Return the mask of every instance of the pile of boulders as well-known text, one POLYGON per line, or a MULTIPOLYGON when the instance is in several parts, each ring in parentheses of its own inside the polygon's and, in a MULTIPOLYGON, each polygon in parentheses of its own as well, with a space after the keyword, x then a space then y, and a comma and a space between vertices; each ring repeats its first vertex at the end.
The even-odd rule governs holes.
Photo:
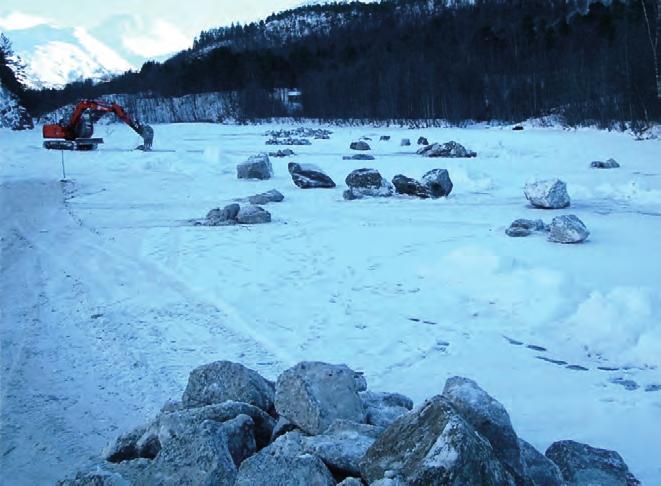
POLYGON ((272 138, 266 141, 266 145, 294 146, 298 146, 311 145, 310 140, 305 138, 296 138, 289 137, 285 138, 272 138))
POLYGON ((460 144, 454 141, 450 141, 442 144, 436 143, 424 145, 417 151, 417 154, 427 157, 465 158, 477 157, 477 153, 469 150, 460 144))
POLYGON ((271 138, 279 139, 283 139, 297 137, 321 139, 329 139, 332 131, 325 129, 305 127, 299 127, 295 129, 291 129, 271 130, 266 132, 265 135, 271 138))
POLYGON ((117 438, 104 451, 105 462, 89 472, 79 472, 75 479, 60 481, 62 486, 154 484, 165 485, 308 486, 360 485, 387 486, 426 485, 544 485, 548 486, 602 484, 632 486, 639 484, 618 453, 571 441, 554 442, 544 455, 516 435, 506 408, 470 379, 458 377, 448 379, 442 392, 414 408, 411 399, 398 393, 368 391, 365 376, 345 366, 316 362, 301 362, 283 372, 274 383, 238 363, 219 361, 193 369, 180 402, 169 402, 151 422, 117 438))
MULTIPOLYGON (((240 224, 261 224, 271 222, 271 214, 267 211, 259 206, 254 204, 241 205, 237 203, 232 203, 221 209, 217 208, 210 210, 201 224, 208 226, 226 226, 240 224)), ((275 198, 275 195, 270 196, 275 198)))
POLYGON ((343 160, 359 160, 363 161, 368 160, 375 160, 375 158, 373 155, 369 154, 361 153, 357 153, 359 154, 354 154, 350 156, 343 156, 343 160))
POLYGON ((620 165, 617 161, 612 158, 609 159, 605 161, 593 161, 590 166, 591 168, 604 169, 609 169, 618 168, 621 166, 620 165))
POLYGON ((281 158, 292 156, 296 155, 295 154, 293 150, 287 148, 285 149, 279 149, 279 150, 275 152, 271 152, 268 154, 270 157, 281 158))
POLYGON ((400 174, 395 176, 392 181, 394 187, 397 193, 422 198, 434 198, 447 197, 451 192, 453 188, 453 184, 446 169, 434 169, 424 174, 420 182, 414 179, 400 174))

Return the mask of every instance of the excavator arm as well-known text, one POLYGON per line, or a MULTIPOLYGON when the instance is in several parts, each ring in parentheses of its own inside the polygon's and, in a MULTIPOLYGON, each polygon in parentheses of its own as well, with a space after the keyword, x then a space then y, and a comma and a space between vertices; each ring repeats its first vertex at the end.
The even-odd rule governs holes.
POLYGON ((68 122, 59 124, 54 124, 44 125, 43 130, 43 134, 44 138, 62 138, 68 141, 74 141, 81 138, 87 138, 91 136, 93 132, 93 127, 91 122, 86 125, 82 123, 84 113, 90 111, 103 114, 108 113, 112 113, 123 122, 125 123, 143 138, 143 145, 139 149, 147 151, 151 149, 153 141, 153 129, 148 125, 144 125, 135 120, 118 104, 95 100, 82 100, 76 106, 68 122))

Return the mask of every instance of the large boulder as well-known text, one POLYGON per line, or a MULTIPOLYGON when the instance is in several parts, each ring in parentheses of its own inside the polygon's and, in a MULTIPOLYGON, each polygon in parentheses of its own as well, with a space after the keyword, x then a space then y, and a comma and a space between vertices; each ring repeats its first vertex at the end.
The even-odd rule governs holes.
POLYGON ((555 217, 550 224, 548 240, 554 242, 566 244, 571 244, 580 243, 584 241, 589 237, 590 233, 584 223, 575 215, 562 215, 564 216, 555 217))
POLYGON ((244 415, 223 424, 211 421, 205 421, 189 433, 174 437, 166 443, 157 456, 142 473, 138 484, 156 484, 165 486, 210 484, 232 486, 236 478, 238 464, 255 452, 254 439, 250 440, 252 420, 244 415))
POLYGON ((605 161, 594 161, 592 162, 590 167, 592 168, 603 169, 608 169, 619 168, 620 164, 615 160, 611 158, 605 161))
POLYGON ((424 174, 421 181, 429 196, 429 197, 434 198, 447 197, 451 192, 453 188, 453 184, 446 169, 434 169, 424 174))
POLYGON ((272 218, 270 212, 267 211, 259 206, 251 204, 241 206, 236 219, 237 223, 242 224, 262 224, 271 222, 272 218))
POLYGON ((194 369, 190 374, 187 386, 182 397, 182 403, 187 408, 199 407, 224 402, 229 400, 234 401, 248 403, 268 412, 272 410, 274 403, 274 387, 272 383, 264 378, 257 372, 238 363, 227 361, 217 361, 194 369))
POLYGON ((506 230, 506 234, 511 237, 526 237, 537 231, 549 231, 547 225, 540 219, 536 220, 524 219, 517 219, 511 223, 511 224, 506 230))
POLYGON ((530 486, 563 486, 563 479, 558 466, 527 442, 519 438, 519 444, 521 451, 521 459, 524 465, 527 477, 532 484, 530 486))
POLYGON ((401 394, 395 393, 364 391, 360 395, 366 414, 366 422, 369 424, 382 427, 387 427, 394 423, 398 418, 407 413, 413 408, 413 403, 411 399, 401 394))
POLYGON ((350 145, 350 149, 353 150, 363 151, 372 150, 367 142, 360 140, 362 141, 352 142, 350 145))
POLYGON ((521 478, 525 475, 518 438, 514 430, 508 413, 503 405, 492 397, 472 380, 461 377, 452 377, 446 381, 443 394, 467 422, 489 441, 497 458, 502 462, 515 477, 521 478))
POLYGON ((407 195, 423 198, 428 198, 429 195, 425 187, 419 181, 401 174, 397 174, 392 180, 392 183, 397 193, 407 195))
POLYGON ((617 452, 593 447, 589 445, 568 440, 553 443, 547 450, 545 455, 558 466, 567 486, 586 486, 590 485, 609 486, 635 486, 641 483, 635 478, 622 458, 617 452))
POLYGON ((335 182, 317 166, 312 164, 301 164, 292 162, 288 164, 288 169, 295 185, 303 189, 314 188, 332 188, 336 187, 335 182))
POLYGON ((378 484, 395 484, 417 486, 452 485, 493 486, 514 485, 513 479, 497 459, 489 442, 476 432, 474 428, 462 418, 446 397, 435 396, 413 411, 403 416, 385 430, 368 450, 361 462, 362 477, 370 484, 381 480, 390 479, 390 483, 384 481, 378 484))
POLYGON ((275 188, 264 193, 257 194, 249 197, 248 200, 250 204, 255 205, 260 205, 269 203, 274 202, 282 202, 284 199, 284 195, 277 190, 275 188))
POLYGON ((527 183, 524 188, 525 196, 534 207, 545 209, 561 209, 570 206, 571 201, 567 191, 566 184, 562 181, 558 179, 548 179, 550 180, 536 181, 531 183, 527 183))
POLYGON ((312 435, 323 433, 336 419, 343 419, 360 423, 365 423, 365 414, 360 397, 356 379, 356 373, 344 365, 335 365, 319 362, 301 362, 281 374, 276 383, 275 406, 278 413, 307 433, 312 435))
POLYGON ((273 176, 273 170, 268 154, 258 154, 260 155, 251 156, 248 160, 237 165, 237 177, 240 179, 258 179, 262 180, 269 179, 273 176))
POLYGON ((426 146, 429 145, 428 139, 422 136, 421 135, 418 139, 417 144, 420 145, 426 146))
POLYGON ((338 471, 346 475, 360 475, 360 462, 369 448, 384 430, 385 428, 343 420, 336 420, 323 434, 302 438, 305 450, 317 456, 333 471, 338 471))
POLYGON ((291 432, 279 438, 273 443, 245 461, 240 466, 236 480, 235 486, 335 486, 336 483, 330 471, 319 458, 307 452, 303 446, 302 435, 297 432, 291 432))
POLYGON ((375 169, 364 168, 352 171, 346 178, 345 181, 349 188, 344 194, 344 198, 348 200, 358 199, 365 197, 387 197, 392 196, 394 190, 392 184, 382 177, 380 173, 375 169))
POLYGON ((450 141, 442 144, 436 143, 430 145, 426 145, 419 149, 417 153, 426 157, 437 157, 460 158, 467 158, 476 157, 476 153, 467 149, 460 144, 454 141, 450 141))
POLYGON ((210 226, 222 226, 236 224, 238 214, 240 210, 240 205, 236 203, 232 203, 222 208, 216 208, 209 211, 206 216, 205 223, 210 226))

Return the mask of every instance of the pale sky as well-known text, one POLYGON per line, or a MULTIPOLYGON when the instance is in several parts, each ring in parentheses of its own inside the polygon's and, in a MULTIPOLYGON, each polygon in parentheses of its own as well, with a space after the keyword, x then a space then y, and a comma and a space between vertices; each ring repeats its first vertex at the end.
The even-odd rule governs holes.
POLYGON ((168 24, 181 34, 191 39, 203 29, 225 25, 235 22, 244 22, 263 18, 274 12, 301 5, 304 0, 132 0, 59 0, 2 0, 0 7, 0 29, 7 30, 31 26, 40 20, 64 27, 84 27, 90 30, 114 16, 136 15, 144 19, 157 20, 168 24))

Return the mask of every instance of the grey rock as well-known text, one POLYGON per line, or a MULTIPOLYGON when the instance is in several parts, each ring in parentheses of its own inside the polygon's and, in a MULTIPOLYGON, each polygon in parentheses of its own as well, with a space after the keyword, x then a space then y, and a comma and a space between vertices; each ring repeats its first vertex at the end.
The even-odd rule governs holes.
POLYGON ((460 144, 454 141, 450 141, 442 144, 436 143, 424 146, 417 151, 417 153, 426 157, 437 157, 460 158, 469 158, 476 157, 476 153, 467 149, 460 144))
POLYGON ((259 206, 254 205, 250 204, 241 206, 240 210, 237 216, 237 223, 242 224, 262 224, 271 222, 272 218, 270 213, 264 209, 259 206))
POLYGON ((568 244, 580 243, 584 241, 589 237, 590 233, 584 223, 575 215, 564 215, 554 218, 551 223, 548 240, 554 242, 568 244))
POLYGON ((253 195, 248 198, 249 203, 255 205, 261 205, 270 203, 275 202, 280 202, 284 200, 284 196, 280 192, 275 189, 273 189, 264 193, 253 195))
POLYGON ((270 152, 269 155, 270 157, 281 158, 287 157, 296 155, 294 151, 288 148, 284 149, 281 149, 276 152, 270 152))
POLYGON ((367 142, 361 140, 361 141, 356 142, 352 142, 350 145, 350 149, 352 150, 356 150, 363 151, 371 150, 371 148, 367 142))
POLYGON ((280 374, 276 384, 275 406, 279 415, 284 417, 307 433, 312 434, 318 434, 326 430, 336 419, 344 419, 360 423, 365 422, 365 416, 356 381, 356 373, 344 365, 334 365, 318 362, 302 362, 280 374))
POLYGON ((385 428, 343 420, 336 420, 323 434, 302 438, 305 450, 319 457, 331 470, 340 472, 349 475, 360 475, 360 462, 365 453, 383 431, 385 428))
POLYGON ((511 237, 526 237, 536 231, 544 232, 549 230, 549 229, 542 220, 517 219, 506 229, 506 234, 511 237))
POLYGON ((285 138, 272 138, 266 141, 266 145, 299 146, 311 145, 311 141, 305 138, 299 138, 287 137, 285 138))
POLYGON ((550 460, 537 450, 530 444, 519 438, 519 444, 521 452, 521 457, 526 473, 527 478, 531 481, 531 486, 563 486, 563 481, 562 476, 558 467, 550 460))
POLYGON ((305 189, 314 188, 332 188, 336 187, 335 182, 316 165, 310 164, 289 163, 288 168, 295 186, 305 189))
POLYGON ((366 414, 366 422, 372 425, 384 427, 388 427, 400 417, 410 411, 413 407, 413 403, 411 399, 403 395, 395 393, 364 391, 360 395, 366 414))
POLYGON ((391 136, 384 135, 380 137, 380 141, 389 141, 391 138, 391 136))
POLYGON ((363 160, 361 161, 370 160, 375 160, 375 156, 368 154, 353 154, 355 155, 347 156, 343 156, 343 160, 363 160))
POLYGON ((210 210, 206 216, 206 224, 210 226, 220 226, 236 224, 238 214, 240 210, 240 205, 235 203, 223 207, 223 209, 217 208, 210 210))
POLYGON ((296 432, 291 432, 279 438, 272 444, 246 460, 240 466, 236 480, 235 486, 334 486, 336 482, 328 469, 319 458, 306 452, 302 444, 302 436, 296 432))
POLYGON ((591 168, 604 169, 608 169, 619 168, 620 164, 616 161, 611 158, 606 161, 593 161, 591 164, 591 168))
POLYGON ((217 361, 194 369, 190 374, 187 386, 182 397, 182 402, 186 408, 190 408, 225 402, 229 400, 251 404, 267 412, 272 410, 274 402, 274 389, 273 384, 254 371, 238 363, 227 361, 217 361))
POLYGON ((397 193, 407 195, 423 198, 428 198, 429 195, 425 187, 418 181, 412 178, 399 174, 392 179, 392 183, 397 193))
POLYGON ((337 486, 363 486, 363 482, 358 478, 352 477, 348 477, 344 479, 344 480, 337 484, 337 486))
POLYGON ((403 140, 402 138, 400 145, 403 146, 410 146, 411 144, 411 143, 410 139, 406 138, 404 138, 403 140))
POLYGON ((562 209, 570 206, 571 202, 567 191, 566 184, 562 181, 558 179, 548 179, 550 180, 537 181, 526 184, 524 188, 525 196, 534 207, 545 209, 562 209))
POLYGON ((279 417, 273 429, 271 437, 271 442, 275 441, 279 437, 293 431, 300 430, 297 426, 285 418, 283 417, 279 417))
POLYGON ((245 437, 236 438, 231 436, 237 433, 243 436, 246 428, 250 428, 251 420, 248 416, 240 416, 232 421, 222 424, 211 421, 206 421, 199 425, 190 433, 174 437, 165 444, 157 456, 144 471, 137 484, 182 485, 213 485, 232 486, 236 477, 237 469, 236 461, 244 459, 245 451, 235 450, 233 455, 228 444, 238 441, 245 440, 245 437))
POLYGON ((428 139, 422 136, 418 138, 417 144, 419 145, 423 145, 425 146, 429 145, 428 139))
POLYGON ((447 197, 452 191, 453 185, 448 172, 446 169, 433 169, 423 175, 421 182, 424 187, 431 198, 447 197))
POLYGON ((452 377, 446 381, 443 394, 467 422, 489 441, 497 458, 502 462, 515 477, 520 478, 524 477, 524 471, 518 439, 513 429, 509 415, 504 406, 482 389, 471 379, 460 377, 452 377))
POLYGON ((273 175, 273 169, 271 163, 267 154, 261 154, 250 157, 248 160, 237 165, 237 177, 240 179, 258 179, 263 180, 270 179, 273 175))
POLYGON ((113 463, 117 463, 141 457, 143 457, 137 444, 139 440, 147 431, 147 426, 141 426, 127 433, 120 435, 117 439, 106 446, 102 453, 103 458, 107 461, 113 463))
POLYGON ((586 486, 590 485, 609 486, 635 486, 641 484, 630 471, 622 458, 617 452, 593 447, 585 444, 567 440, 553 443, 544 454, 559 467, 566 486, 586 486))
POLYGON ((474 428, 465 421, 445 397, 435 396, 411 412, 403 416, 385 430, 368 450, 361 462, 362 477, 370 484, 380 480, 388 479, 394 482, 383 482, 378 484, 402 484, 419 486, 452 485, 493 486, 514 485, 513 479, 497 459, 489 442, 476 432, 474 428))
POLYGON ((139 484, 140 476, 152 461, 145 459, 139 459, 115 464, 105 462, 94 466, 88 470, 79 472, 71 479, 62 480, 55 483, 59 486, 131 486, 135 484, 139 484))
POLYGON ((181 410, 184 408, 182 402, 179 400, 167 400, 163 406, 161 408, 161 412, 164 413, 168 413, 181 410))
POLYGON ((371 169, 365 168, 352 171, 346 178, 344 182, 349 186, 349 190, 344 192, 344 198, 348 200, 357 199, 364 197, 387 197, 392 196, 394 189, 391 183, 384 179, 376 169, 371 169))

